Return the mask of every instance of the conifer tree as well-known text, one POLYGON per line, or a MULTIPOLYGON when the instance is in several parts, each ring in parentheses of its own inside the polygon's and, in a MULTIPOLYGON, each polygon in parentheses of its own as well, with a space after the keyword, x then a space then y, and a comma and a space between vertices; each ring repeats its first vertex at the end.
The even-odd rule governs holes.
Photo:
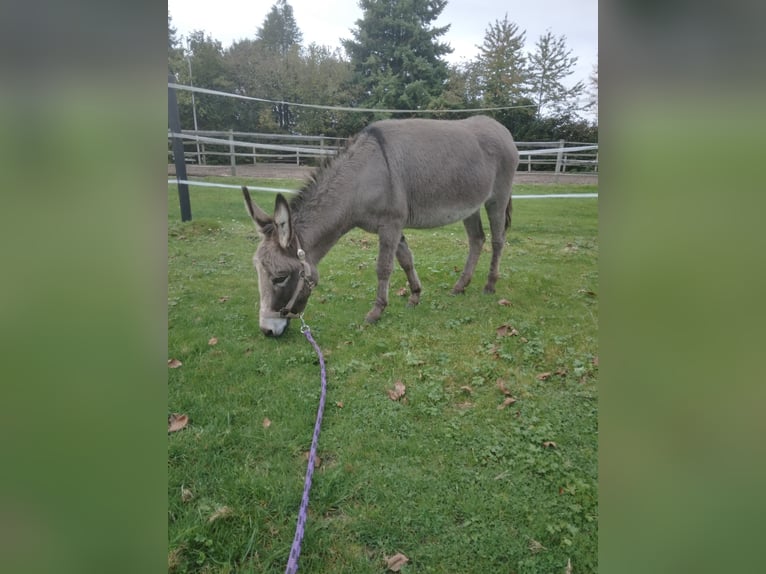
POLYGON ((562 83, 565 78, 574 72, 573 68, 577 61, 577 57, 571 57, 572 51, 566 48, 566 36, 555 36, 548 30, 536 43, 536 51, 529 56, 529 82, 530 96, 537 107, 537 116, 541 117, 547 113, 558 113, 576 107, 576 99, 584 92, 584 85, 582 81, 569 88, 562 83))
POLYGON ((415 109, 426 108, 440 95, 448 75, 448 65, 441 57, 453 51, 450 46, 439 41, 439 37, 446 33, 450 26, 432 27, 432 22, 437 19, 447 4, 447 0, 360 0, 359 5, 364 10, 362 19, 357 20, 352 39, 343 40, 344 48, 349 56, 356 75, 356 81, 361 85, 365 100, 361 103, 368 107, 403 109, 415 109))

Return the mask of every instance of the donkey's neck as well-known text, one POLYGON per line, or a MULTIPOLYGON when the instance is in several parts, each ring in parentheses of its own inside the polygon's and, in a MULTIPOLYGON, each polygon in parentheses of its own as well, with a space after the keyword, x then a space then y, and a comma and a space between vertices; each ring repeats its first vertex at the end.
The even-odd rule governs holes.
POLYGON ((291 212, 294 228, 309 259, 316 264, 322 259, 344 234, 351 230, 355 226, 349 219, 346 207, 343 203, 343 198, 337 196, 330 187, 320 185, 314 182, 291 204, 291 212))

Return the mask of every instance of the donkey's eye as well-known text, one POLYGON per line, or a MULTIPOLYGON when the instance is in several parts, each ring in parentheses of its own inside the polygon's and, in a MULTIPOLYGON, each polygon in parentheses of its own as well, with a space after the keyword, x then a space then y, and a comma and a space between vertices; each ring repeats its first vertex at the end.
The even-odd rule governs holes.
POLYGON ((289 278, 289 276, 278 276, 273 278, 272 279, 272 285, 280 287, 285 286, 289 278))

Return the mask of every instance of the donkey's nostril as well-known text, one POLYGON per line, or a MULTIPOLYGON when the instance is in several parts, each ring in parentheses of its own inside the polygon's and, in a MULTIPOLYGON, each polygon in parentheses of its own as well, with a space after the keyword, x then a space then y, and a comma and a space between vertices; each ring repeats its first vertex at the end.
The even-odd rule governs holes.
POLYGON ((272 329, 270 328, 261 328, 262 333, 266 336, 270 337, 274 336, 274 333, 272 329))

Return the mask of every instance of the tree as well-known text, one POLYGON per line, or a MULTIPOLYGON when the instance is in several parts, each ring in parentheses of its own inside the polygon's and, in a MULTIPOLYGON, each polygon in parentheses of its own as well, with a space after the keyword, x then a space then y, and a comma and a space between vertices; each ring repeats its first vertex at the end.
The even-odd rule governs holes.
MULTIPOLYGON (((526 32, 520 31, 517 24, 509 22, 507 13, 502 21, 497 20, 486 29, 483 45, 479 47, 479 54, 474 63, 469 66, 470 74, 471 88, 478 97, 478 103, 485 107, 508 107, 529 105, 530 101, 526 96, 528 88, 528 69, 526 56, 523 50, 526 32)), ((523 130, 525 125, 529 123, 533 114, 532 108, 516 108, 496 111, 491 114, 515 134, 523 130)))
POLYGON ((591 75, 589 77, 589 83, 587 95, 587 102, 585 106, 585 109, 594 113, 597 118, 598 114, 598 65, 594 64, 591 75))
POLYGON ((453 51, 449 45, 439 42, 438 38, 447 32, 450 26, 430 27, 431 23, 438 18, 446 5, 447 0, 360 0, 359 6, 363 9, 363 18, 356 21, 357 28, 352 32, 353 39, 342 40, 365 99, 362 103, 368 107, 403 109, 420 109, 429 107, 440 94, 448 74, 447 64, 441 57, 453 51))
POLYGON ((526 31, 519 31, 517 24, 509 22, 507 13, 502 21, 497 20, 486 29, 484 41, 479 51, 475 69, 477 88, 481 94, 483 102, 486 106, 496 107, 512 105, 525 95, 528 78, 527 62, 523 51, 526 31))
MULTIPOLYGON (((199 30, 191 33, 188 39, 189 50, 187 66, 179 74, 179 79, 194 86, 227 92, 232 92, 235 86, 224 58, 221 42, 199 30), (193 72, 190 79, 189 71, 193 72)), ((235 101, 229 98, 198 93, 195 97, 198 128, 202 130, 221 130, 233 128, 235 123, 235 101)), ((191 101, 179 97, 179 105, 182 127, 193 127, 191 101)))
POLYGON ((269 50, 281 56, 285 56, 293 45, 300 45, 304 39, 294 17, 293 8, 284 0, 279 0, 272 7, 261 27, 257 29, 256 37, 269 50))
POLYGON ((573 67, 577 61, 577 57, 571 57, 572 50, 566 50, 566 36, 555 36, 549 31, 541 36, 536 44, 536 51, 529 56, 529 80, 530 96, 537 107, 537 116, 542 117, 545 112, 559 113, 577 106, 573 102, 581 95, 584 89, 584 82, 578 82, 569 89, 561 82, 574 72, 573 67))
POLYGON ((184 57, 184 53, 181 41, 177 36, 177 29, 172 24, 172 18, 169 11, 168 13, 168 67, 169 71, 176 75, 179 73, 183 66, 184 57))

